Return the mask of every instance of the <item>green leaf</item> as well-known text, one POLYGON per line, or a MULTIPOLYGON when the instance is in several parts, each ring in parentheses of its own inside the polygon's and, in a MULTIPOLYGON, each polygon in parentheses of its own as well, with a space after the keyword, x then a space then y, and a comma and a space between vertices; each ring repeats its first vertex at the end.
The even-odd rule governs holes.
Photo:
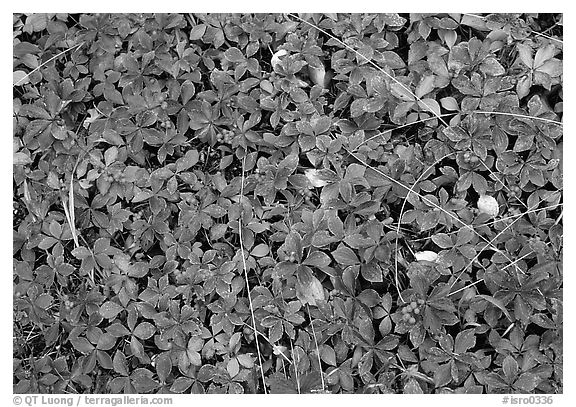
POLYGON ((237 63, 242 62, 245 60, 245 56, 243 54, 239 49, 235 47, 232 47, 227 49, 224 53, 225 58, 229 61, 237 63))
POLYGON ((360 263, 358 258, 354 252, 349 248, 341 244, 340 244, 337 249, 332 252, 333 257, 337 263, 346 266, 358 264, 360 263))
POLYGON ((455 340, 454 349, 454 353, 459 354, 463 353, 474 347, 476 343, 475 333, 475 329, 468 329, 458 333, 455 340))
POLYGON ((125 309, 116 303, 111 301, 107 301, 107 302, 101 305, 99 311, 100 313, 104 318, 111 319, 115 318, 118 314, 124 310, 125 309))
POLYGON ((445 233, 439 233, 432 236, 432 241, 441 248, 446 249, 451 248, 455 245, 454 244, 450 236, 445 233))
POLYGON ((330 257, 323 252, 319 251, 316 251, 309 254, 307 258, 304 260, 302 264, 310 266, 314 266, 320 268, 328 267, 331 262, 330 257))
POLYGON ((143 322, 136 327, 134 331, 134 335, 141 339, 145 340, 150 338, 156 331, 156 330, 155 326, 150 323, 146 322, 143 322))
POLYGON ((175 380, 170 388, 172 392, 180 394, 185 392, 193 383, 193 380, 187 377, 180 376, 175 380))
POLYGON ((478 294, 474 298, 478 297, 483 299, 489 302, 501 310, 504 314, 509 320, 509 321, 513 322, 514 320, 504 305, 501 301, 493 297, 486 295, 482 295, 478 294))
POLYGON ((193 149, 187 151, 184 157, 179 158, 176 163, 177 168, 177 172, 185 171, 197 164, 199 160, 199 154, 197 150, 193 149))

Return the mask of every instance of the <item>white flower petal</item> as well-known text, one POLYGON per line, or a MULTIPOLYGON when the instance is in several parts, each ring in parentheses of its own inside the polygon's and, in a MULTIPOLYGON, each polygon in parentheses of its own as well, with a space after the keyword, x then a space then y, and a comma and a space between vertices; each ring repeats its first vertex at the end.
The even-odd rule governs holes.
POLYGON ((306 170, 305 171, 305 175, 313 186, 316 187, 322 187, 328 184, 329 183, 319 178, 318 174, 318 170, 314 169, 308 169, 306 170))
POLYGON ((499 212, 499 205, 495 198, 487 195, 481 195, 478 200, 477 204, 478 208, 481 213, 485 213, 493 217, 497 216, 499 212))
POLYGON ((273 69, 279 64, 281 63, 280 57, 289 54, 287 53, 289 52, 284 49, 280 49, 280 50, 273 54, 273 55, 271 59, 271 65, 273 69))
POLYGON ((417 252, 415 253, 415 257, 417 261, 425 261, 434 262, 437 260, 438 256, 439 255, 435 252, 431 251, 420 251, 422 252, 417 252))

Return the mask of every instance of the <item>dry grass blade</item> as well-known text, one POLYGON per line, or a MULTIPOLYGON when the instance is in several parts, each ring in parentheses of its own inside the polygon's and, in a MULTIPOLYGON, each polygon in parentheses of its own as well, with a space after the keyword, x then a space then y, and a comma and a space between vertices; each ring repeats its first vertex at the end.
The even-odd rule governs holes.
POLYGON ((262 377, 264 393, 267 394, 267 391, 263 366, 261 353, 258 341, 258 335, 259 333, 256 328, 255 317, 249 282, 247 266, 246 267, 245 253, 243 241, 242 224, 243 209, 242 202, 244 195, 245 171, 246 154, 245 154, 242 161, 242 170, 241 185, 240 198, 239 202, 241 207, 240 214, 240 218, 238 219, 238 223, 240 246, 241 255, 243 264, 244 274, 250 309, 252 321, 252 328, 255 334, 255 342, 258 355, 260 372, 262 377))
POLYGON ((47 64, 63 55, 68 52, 76 49, 85 44, 83 43, 82 43, 75 46, 69 48, 57 54, 35 68, 27 74, 21 78, 15 83, 14 82, 13 86, 17 86, 21 84, 20 83, 26 79, 32 74, 40 69, 47 64))
MULTIPOLYGON (((402 125, 386 130, 375 135, 365 140, 361 143, 353 150, 354 152, 363 145, 372 140, 382 136, 387 133, 404 128, 409 127, 416 124, 422 123, 433 120, 436 120, 437 118, 435 115, 434 117, 430 117, 418 120, 417 121, 402 125)), ((441 117, 452 116, 456 113, 448 113, 446 114, 442 114, 441 117)))
POLYGON ((311 317, 310 309, 308 304, 306 304, 308 313, 310 320, 310 325, 312 329, 313 336, 316 348, 316 350, 320 372, 321 381, 322 385, 322 391, 324 392, 326 391, 324 378, 321 365, 320 352, 318 344, 317 338, 311 317))
POLYGON ((294 349, 292 339, 290 339, 291 353, 293 359, 293 363, 292 366, 294 370, 296 385, 297 383, 297 388, 298 394, 301 394, 300 381, 298 370, 298 362, 296 359, 298 358, 294 351, 294 349))
MULTIPOLYGON (((522 218, 520 216, 514 220, 503 229, 492 239, 479 251, 477 253, 474 258, 470 260, 466 267, 463 268, 463 269, 453 282, 451 283, 450 288, 454 287, 454 285, 458 282, 460 278, 467 269, 478 259, 482 252, 490 246, 496 247, 492 243, 497 240, 503 233, 511 227, 518 221, 522 218)), ((553 209, 563 204, 552 205, 544 208, 539 208, 536 210, 542 210, 553 209)), ((509 265, 515 265, 515 262, 507 258, 507 260, 511 262, 509 265)), ((517 267, 515 268, 523 273, 525 273, 517 267)), ((535 208, 531 208, 533 209, 528 209, 531 211, 535 210, 535 208)))
MULTIPOLYGON (((412 187, 411 187, 403 201, 400 212, 398 220, 398 225, 396 230, 396 234, 395 243, 396 253, 398 253, 398 237, 400 233, 400 227, 406 203, 411 192, 415 192, 412 187)), ((428 172, 430 170, 441 161, 456 153, 450 153, 438 159, 432 164, 424 171, 423 171, 413 185, 415 186, 419 183, 428 172)), ((399 288, 398 271, 398 255, 394 256, 395 260, 395 273, 394 275, 396 288, 398 292, 400 300, 404 302, 399 288)))
POLYGON ((391 80, 400 86, 420 103, 424 106, 438 119, 448 128, 448 124, 443 120, 442 115, 441 115, 434 111, 434 109, 427 104, 419 97, 407 87, 402 83, 392 76, 385 71, 379 66, 370 59, 367 58, 359 52, 336 37, 325 30, 321 29, 316 25, 309 22, 292 13, 288 13, 288 15, 316 29, 336 41, 350 51, 354 53, 362 58, 379 71, 385 75, 391 80))
POLYGON ((469 112, 471 114, 475 113, 479 114, 496 115, 508 116, 512 117, 525 119, 536 120, 548 123, 557 124, 555 125, 563 126, 563 123, 555 120, 525 115, 520 114, 503 112, 493 111, 485 111, 476 110, 469 112))
POLYGON ((74 174, 80 159, 80 156, 76 162, 71 174, 70 181, 68 196, 68 210, 66 210, 66 204, 63 202, 65 212, 67 220, 69 224, 70 230, 72 234, 76 249, 79 247, 78 234, 77 230, 75 226, 75 203, 73 183, 74 179, 74 174))
MULTIPOLYGON (((484 161, 479 161, 490 174, 494 180, 498 182, 505 188, 507 192, 511 192, 507 185, 504 184, 492 170, 488 167, 484 161)), ((529 209, 528 208, 524 202, 522 201, 516 196, 515 199, 523 206, 527 209, 529 209)))
MULTIPOLYGON (((529 28, 532 34, 537 35, 535 36, 540 36, 549 40, 558 42, 559 43, 563 44, 563 40, 560 40, 549 36, 539 32, 533 30, 529 28)), ((464 15, 476 18, 483 20, 486 20, 486 18, 487 17, 469 13, 461 13, 464 15)), ((544 31, 548 31, 550 30, 554 27, 558 25, 558 23, 556 23, 551 27, 544 31)))
POLYGON ((244 325, 252 330, 255 334, 259 335, 267 341, 290 365, 292 362, 284 353, 281 348, 276 345, 270 341, 270 340, 266 335, 261 332, 257 330, 252 326, 245 323, 244 324, 244 325))
MULTIPOLYGON (((478 233, 474 230, 472 226, 468 225, 460 219, 455 215, 443 208, 427 198, 420 194, 414 191, 412 187, 407 186, 396 180, 385 173, 371 166, 356 155, 349 151, 350 150, 344 149, 359 162, 363 165, 379 174, 391 182, 395 183, 395 184, 404 188, 413 193, 429 205, 434 207, 447 215, 456 221, 460 226, 471 228, 474 233, 482 240, 489 243, 488 239, 478 233)), ((496 247, 491 247, 497 252, 503 256, 507 261, 512 262, 512 261, 506 254, 496 247)))

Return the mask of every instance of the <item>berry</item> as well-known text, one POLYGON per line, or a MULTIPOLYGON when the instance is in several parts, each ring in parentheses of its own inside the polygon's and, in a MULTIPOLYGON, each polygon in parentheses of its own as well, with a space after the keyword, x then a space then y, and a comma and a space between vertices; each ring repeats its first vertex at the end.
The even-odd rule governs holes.
POLYGON ((418 299, 418 304, 423 305, 425 302, 423 299, 418 299))
POLYGON ((420 313, 420 309, 419 308, 415 308, 413 311, 414 314, 418 315, 420 313))
POLYGON ((409 323, 413 325, 414 324, 416 323, 416 319, 414 317, 410 317, 408 321, 409 323))
POLYGON ((416 301, 412 301, 410 304, 410 306, 413 308, 411 309, 415 309, 417 306, 417 305, 416 301))
POLYGON ((161 103, 161 108, 164 110, 168 108, 168 103, 164 101, 164 102, 161 103))
POLYGON ((407 313, 403 315, 402 319, 407 322, 412 318, 409 314, 407 314, 407 313))
POLYGON ((403 307, 401 311, 404 314, 406 314, 410 312, 409 308, 407 307, 403 307))

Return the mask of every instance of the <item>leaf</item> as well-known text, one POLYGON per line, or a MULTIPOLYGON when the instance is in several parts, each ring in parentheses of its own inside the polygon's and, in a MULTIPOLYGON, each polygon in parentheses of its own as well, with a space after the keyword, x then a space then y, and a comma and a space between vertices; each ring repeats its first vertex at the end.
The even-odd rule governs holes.
POLYGON ((514 387, 519 390, 526 393, 533 393, 534 390, 539 384, 542 380, 541 378, 531 373, 526 372, 521 374, 518 379, 514 383, 514 387))
POLYGON ((332 252, 333 257, 337 263, 346 266, 358 264, 360 263, 358 258, 354 252, 349 248, 341 244, 340 244, 337 249, 332 252))
POLYGON ((320 356, 322 360, 323 361, 329 365, 334 366, 338 365, 337 364, 336 359, 336 355, 334 350, 331 346, 324 344, 321 348, 320 352, 320 356))
POLYGON ((186 80, 182 83, 181 87, 181 91, 180 96, 184 105, 186 105, 191 99, 195 94, 196 90, 195 91, 195 86, 190 80, 186 80))
POLYGON ((421 98, 431 92, 434 88, 434 75, 427 75, 429 76, 424 76, 416 88, 416 89, 415 93, 416 97, 421 98))
POLYGON ((180 376, 175 380, 170 388, 171 391, 175 393, 183 393, 193 384, 193 380, 187 377, 180 376))
POLYGON ((187 170, 197 164, 199 160, 199 154, 197 150, 193 149, 186 152, 185 156, 178 159, 176 163, 177 168, 177 172, 181 172, 187 170))
POLYGON ((441 248, 445 249, 452 248, 454 244, 451 238, 448 234, 444 233, 439 233, 432 236, 432 241, 441 248))
POLYGON ((192 28, 189 35, 190 41, 195 41, 201 39, 204 35, 206 31, 207 27, 205 24, 199 24, 192 27, 192 28))
POLYGON ((316 305, 316 300, 325 300, 324 292, 322 284, 310 271, 305 271, 305 268, 300 267, 297 271, 296 294, 299 300, 304 304, 316 305))
POLYGON ((244 55, 239 49, 235 47, 232 47, 227 49, 224 53, 225 58, 229 61, 237 63, 242 62, 246 59, 244 55))
POLYGON ((331 260, 329 256, 323 252, 319 251, 316 251, 309 254, 307 258, 301 263, 310 266, 314 266, 319 268, 323 268, 329 266, 331 260))
POLYGON ((454 349, 454 353, 461 354, 467 351, 475 346, 476 342, 475 333, 475 329, 468 329, 458 333, 455 339, 454 349))
POLYGON ((502 369, 505 376, 509 381, 515 378, 518 372, 518 364, 514 357, 511 355, 507 355, 502 363, 502 369))
POLYGON ((103 304, 102 304, 99 310, 100 313, 104 318, 111 319, 115 318, 118 314, 124 310, 125 309, 116 303, 111 301, 109 301, 103 304))
POLYGON ((445 109, 451 111, 458 111, 459 109, 458 103, 454 97, 445 97, 441 99, 440 100, 441 106, 445 109))
POLYGON ((486 295, 480 295, 480 294, 475 296, 475 298, 478 297, 483 299, 491 303, 501 310, 510 321, 513 322, 514 320, 506 308, 501 301, 493 297, 486 295))
POLYGON ((554 57, 555 53, 555 49, 554 45, 550 44, 549 45, 541 47, 537 50, 534 58, 533 67, 535 70, 542 66, 545 62, 554 57))
POLYGON ((250 254, 255 257, 262 257, 266 256, 269 252, 270 250, 268 245, 264 243, 258 245, 251 250, 250 254))
POLYGON ((134 335, 141 339, 145 340, 150 338, 156 331, 156 330, 155 326, 150 323, 146 322, 143 322, 136 327, 134 331, 134 335))
POLYGON ((29 76, 30 75, 25 72, 21 70, 18 70, 13 72, 13 85, 16 86, 24 85, 30 82, 29 76))

